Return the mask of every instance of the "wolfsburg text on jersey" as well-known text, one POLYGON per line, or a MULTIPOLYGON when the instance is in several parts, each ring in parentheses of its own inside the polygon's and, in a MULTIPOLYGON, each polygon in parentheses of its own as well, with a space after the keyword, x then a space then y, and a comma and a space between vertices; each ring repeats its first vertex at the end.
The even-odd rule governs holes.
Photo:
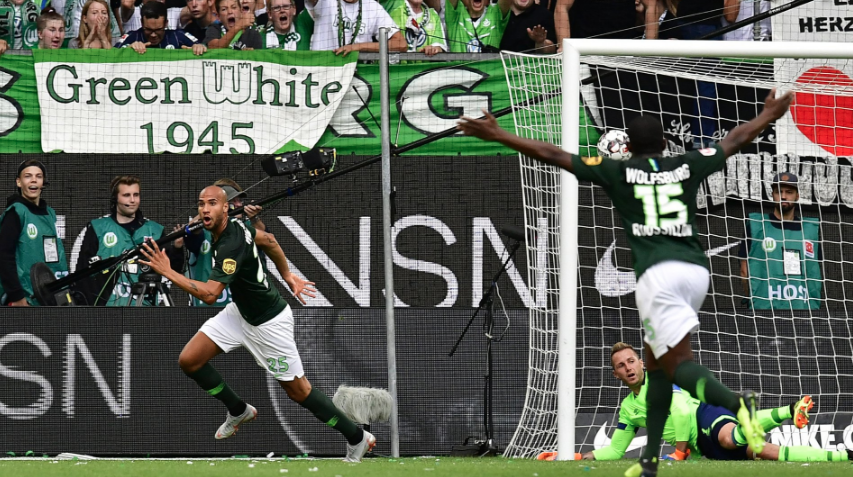
POLYGON ((689 179, 690 175, 689 165, 685 164, 672 171, 652 172, 647 172, 639 169, 631 168, 626 168, 626 181, 630 184, 646 184, 650 185, 661 184, 666 184, 680 182, 689 179))
POLYGON ((687 224, 660 226, 660 227, 634 223, 632 226, 632 232, 634 236, 644 236, 665 235, 679 237, 688 237, 693 235, 692 225, 687 224))

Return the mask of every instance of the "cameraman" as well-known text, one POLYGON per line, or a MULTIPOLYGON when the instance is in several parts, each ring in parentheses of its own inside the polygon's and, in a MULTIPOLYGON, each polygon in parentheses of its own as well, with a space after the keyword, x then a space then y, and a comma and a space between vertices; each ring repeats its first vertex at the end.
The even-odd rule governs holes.
POLYGON ((47 185, 45 165, 35 159, 25 161, 18 167, 16 179, 17 191, 7 199, 7 206, 0 219, 0 261, 3 265, 0 269, 0 304, 12 306, 22 306, 39 305, 31 296, 33 292, 30 280, 30 268, 36 263, 45 262, 58 279, 68 274, 68 267, 63 245, 56 229, 56 212, 40 197, 43 190, 47 185))
MULTIPOLYGON (((162 235, 165 227, 144 217, 140 209, 140 181, 138 177, 127 175, 115 177, 110 183, 111 214, 91 221, 85 229, 76 269, 78 271, 97 261, 119 256, 126 250, 134 248, 148 238, 159 239, 162 235)), ((77 288, 86 298, 87 304, 98 306, 130 306, 132 285, 138 281, 141 274, 149 271, 133 258, 78 283, 77 288)), ((176 240, 174 246, 170 244, 166 247, 173 269, 178 272, 182 272, 184 260, 182 240, 176 240)), ((145 305, 156 305, 146 300, 145 305)))

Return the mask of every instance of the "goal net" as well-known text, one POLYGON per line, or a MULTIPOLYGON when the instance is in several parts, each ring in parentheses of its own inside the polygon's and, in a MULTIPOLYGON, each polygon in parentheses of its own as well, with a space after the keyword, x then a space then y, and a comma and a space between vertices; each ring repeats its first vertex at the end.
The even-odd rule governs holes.
MULTIPOLYGON (((759 391, 763 408, 784 406, 809 393, 816 401, 811 423, 804 431, 787 424, 768 433, 771 443, 853 449, 853 329, 847 307, 853 307, 853 185, 851 170, 853 143, 853 65, 834 44, 799 45, 775 43, 691 42, 655 42, 654 49, 682 48, 681 57, 670 51, 641 52, 647 42, 572 41, 582 53, 580 74, 571 79, 564 74, 564 58, 503 53, 518 135, 559 145, 580 116, 579 144, 566 144, 564 149, 595 157, 597 136, 613 129, 623 129, 638 114, 653 115, 663 123, 668 146, 665 154, 679 154, 717 142, 736 126, 757 116, 771 87, 797 92, 791 112, 758 136, 755 142, 727 160, 727 168, 707 178, 697 200, 698 236, 710 260, 711 285, 700 314, 701 330, 692 337, 697 359, 733 390, 759 391), (774 221, 771 182, 778 172, 796 175, 800 200, 793 204, 797 220, 774 221), (581 98, 579 111, 563 108, 560 98, 543 100, 559 88, 581 98), (592 45, 601 56, 584 56, 583 49, 592 45), (753 239, 740 246, 747 235, 753 239)), ((560 209, 561 180, 558 170, 524 156, 520 157, 530 282, 547 286, 533 290, 536 306, 531 307, 528 390, 522 416, 506 454, 512 457, 534 457, 540 452, 558 450, 584 452, 607 445, 618 418, 618 406, 629 390, 611 375, 610 347, 620 340, 642 349, 642 334, 634 297, 636 281, 621 221, 602 188, 582 182, 577 186, 577 210, 560 209), (559 310, 560 254, 577 252, 577 306, 559 310), (574 409, 558 409, 560 367, 574 353, 574 384, 561 390, 575 396, 574 409), (561 221, 577 216, 577 245, 561 250, 561 221), (576 320, 576 348, 558 349, 560 325, 576 320), (533 279, 543 273, 548 280, 533 279)), ((642 431, 631 444, 628 455, 635 455, 646 440, 642 431)))

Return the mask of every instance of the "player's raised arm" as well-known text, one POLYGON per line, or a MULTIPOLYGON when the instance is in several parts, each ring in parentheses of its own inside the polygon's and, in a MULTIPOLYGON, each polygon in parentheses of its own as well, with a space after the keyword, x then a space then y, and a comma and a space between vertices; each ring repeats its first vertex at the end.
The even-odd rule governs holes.
POLYGON ((225 288, 226 284, 215 281, 202 282, 190 279, 172 269, 169 258, 164 249, 160 249, 154 241, 144 243, 141 253, 145 259, 140 262, 151 267, 152 270, 168 279, 174 284, 183 290, 202 301, 208 305, 214 304, 225 288))
POLYGON ((302 304, 306 304, 305 299, 302 295, 313 298, 316 292, 313 286, 315 282, 308 282, 290 272, 289 267, 284 252, 273 235, 269 233, 256 229, 255 242, 273 262, 282 277, 291 289, 292 293, 302 304))
POLYGON ((546 142, 522 138, 505 130, 499 126, 494 116, 483 109, 484 116, 481 120, 463 116, 456 127, 466 135, 477 137, 484 140, 498 142, 527 156, 564 169, 573 173, 572 155, 553 145, 546 142))
POLYGON ((783 116, 788 110, 793 99, 793 93, 789 91, 780 97, 776 99, 776 89, 773 87, 767 96, 763 110, 759 115, 750 121, 736 127, 722 140, 720 144, 726 156, 730 156, 752 141, 774 121, 783 116))

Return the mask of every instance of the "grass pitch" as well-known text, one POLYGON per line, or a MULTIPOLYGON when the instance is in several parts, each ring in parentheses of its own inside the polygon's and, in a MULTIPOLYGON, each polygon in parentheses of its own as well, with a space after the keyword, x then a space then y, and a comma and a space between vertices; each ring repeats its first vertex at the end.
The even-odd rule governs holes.
MULTIPOLYGON (((14 460, 0 460, 0 476, 17 477, 93 477, 108 476, 131 477, 232 477, 236 475, 251 477, 384 477, 388 476, 425 477, 568 477, 621 476, 634 460, 607 462, 544 462, 498 458, 481 459, 441 457, 367 459, 363 464, 349 464, 336 460, 237 459, 221 460, 188 459, 176 460, 122 460, 58 461, 50 459, 14 460)), ((847 477, 853 475, 853 465, 847 462, 835 463, 721 462, 705 460, 663 463, 658 474, 662 477, 718 477, 723 476, 744 477, 761 476, 784 477, 803 477, 820 476, 847 477)))

